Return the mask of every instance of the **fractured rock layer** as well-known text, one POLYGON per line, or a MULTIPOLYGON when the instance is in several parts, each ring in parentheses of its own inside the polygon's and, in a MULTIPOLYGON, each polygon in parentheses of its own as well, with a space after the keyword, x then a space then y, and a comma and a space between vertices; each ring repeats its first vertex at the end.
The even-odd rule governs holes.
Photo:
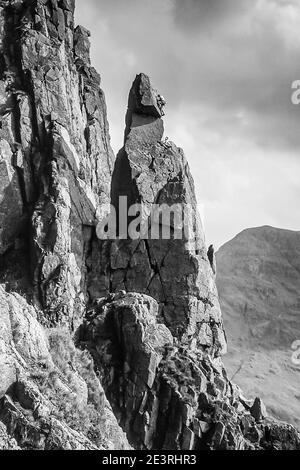
POLYGON ((229 380, 221 360, 227 346, 214 276, 209 262, 200 219, 198 215, 193 181, 183 151, 163 138, 162 103, 146 75, 137 75, 129 96, 124 144, 115 161, 110 147, 104 95, 100 87, 100 77, 91 65, 89 54, 89 32, 83 27, 74 28, 74 0, 0 0, 0 342, 0 449, 130 449, 125 432, 132 446, 139 449, 299 449, 299 435, 291 426, 268 420, 261 400, 249 403, 229 380), (143 205, 140 226, 151 219, 151 205, 188 205, 192 212, 187 224, 193 235, 177 239, 178 220, 172 219, 170 237, 124 239, 133 221, 133 213, 127 226, 117 225, 117 240, 98 240, 97 226, 111 201, 120 216, 119 197, 127 197, 126 208, 138 203, 143 205))
MULTIPOLYGON (((83 313, 85 300, 86 255, 97 217, 97 208, 109 200, 110 181, 114 157, 110 148, 104 96, 100 88, 100 76, 90 65, 88 31, 81 27, 74 28, 74 0, 44 2, 37 0, 32 1, 4 2, 6 6, 1 8, 0 19, 2 29, 0 83, 1 98, 0 161, 1 182, 0 205, 1 222, 0 237, 0 253, 3 263, 20 265, 19 260, 25 259, 23 263, 25 269, 30 261, 35 300, 42 307, 49 322, 63 321, 76 324, 83 313), (18 252, 17 260, 11 258, 13 249, 18 252)), ((10 275, 6 272, 3 280, 15 287, 14 266, 10 275)), ((17 287, 25 289, 22 284, 17 287)))
POLYGON ((299 436, 294 428, 267 418, 262 402, 257 398, 253 405, 244 398, 240 389, 229 380, 221 358, 214 358, 204 350, 200 348, 193 350, 188 346, 179 343, 168 328, 159 321, 158 304, 153 298, 140 294, 118 293, 100 301, 90 313, 81 331, 80 340, 91 351, 100 374, 104 388, 119 422, 126 432, 130 442, 138 449, 193 450, 225 450, 300 449, 299 436))
POLYGON ((89 359, 77 355, 65 331, 51 330, 47 333, 37 320, 38 314, 37 310, 28 304, 24 298, 17 294, 6 293, 0 286, 0 370, 1 374, 0 393, 0 449, 8 449, 12 448, 48 450, 68 449, 129 448, 127 441, 119 427, 109 404, 105 398, 98 401, 104 393, 98 379, 91 368, 92 364, 89 359), (113 441, 107 434, 105 427, 111 428, 114 435, 113 441), (96 431, 100 435, 95 446, 93 435, 96 431), (90 410, 90 416, 96 423, 91 422, 85 410, 90 410), (101 420, 105 415, 105 424, 101 420), (84 420, 87 426, 83 429, 84 420), (62 403, 71 405, 65 407, 62 403), (88 361, 88 367, 84 364, 88 361))
MULTIPOLYGON (((300 367, 292 359, 293 351, 290 347, 299 340, 300 322, 300 232, 265 226, 245 230, 223 246, 217 253, 218 269, 217 282, 229 345, 229 353, 224 359, 228 372, 247 394, 252 395, 259 393, 264 400, 270 413, 279 419, 289 422, 300 429, 299 377, 300 367)), ((297 351, 293 355, 297 360, 297 351)))
POLYGON ((141 217, 140 226, 150 215, 152 204, 190 204, 196 217, 192 219, 195 229, 193 243, 187 238, 178 240, 172 235, 169 240, 145 238, 134 240, 123 240, 124 227, 119 227, 119 239, 115 242, 101 242, 100 255, 94 266, 94 277, 104 281, 92 286, 94 296, 112 292, 116 293, 96 301, 81 330, 80 341, 92 353, 108 398, 118 419, 133 446, 139 449, 181 449, 185 450, 216 449, 288 449, 299 448, 299 436, 292 426, 279 424, 267 418, 262 403, 258 397, 253 404, 244 398, 241 391, 229 379, 221 359, 226 350, 226 341, 212 267, 209 261, 196 205, 194 186, 184 155, 173 143, 163 141, 163 124, 159 110, 156 106, 156 95, 147 76, 142 74, 136 77, 129 95, 124 146, 117 156, 112 182, 112 202, 118 211, 119 197, 127 196, 128 206, 139 203, 146 207, 141 217))
POLYGON ((93 369, 91 360, 76 351, 67 331, 57 329, 48 334, 41 325, 65 325, 71 330, 79 324, 84 313, 87 296, 85 286, 88 267, 86 262, 98 215, 96 210, 109 200, 110 183, 114 157, 110 147, 105 102, 98 73, 91 67, 89 55, 89 32, 81 27, 74 28, 74 0, 0 1, 0 280, 7 292, 0 285, 0 448, 43 449, 66 449, 129 448, 126 438, 117 423, 93 369))

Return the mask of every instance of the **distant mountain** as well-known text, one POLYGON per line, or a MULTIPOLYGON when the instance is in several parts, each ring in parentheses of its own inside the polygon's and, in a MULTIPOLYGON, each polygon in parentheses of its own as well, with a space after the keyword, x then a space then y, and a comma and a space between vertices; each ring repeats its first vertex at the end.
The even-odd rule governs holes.
POLYGON ((225 362, 236 383, 242 387, 244 391, 250 395, 260 394, 264 399, 270 413, 281 419, 287 420, 300 428, 300 367, 293 364, 291 358, 292 353, 291 346, 295 340, 300 340, 300 232, 285 230, 266 226, 245 230, 219 249, 217 256, 217 282, 229 345, 229 352, 225 362))

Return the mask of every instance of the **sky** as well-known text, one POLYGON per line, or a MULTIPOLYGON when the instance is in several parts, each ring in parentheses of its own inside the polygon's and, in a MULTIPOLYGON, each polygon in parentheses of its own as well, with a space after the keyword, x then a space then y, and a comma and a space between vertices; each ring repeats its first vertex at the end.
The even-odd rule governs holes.
POLYGON ((267 225, 300 231, 300 134, 299 129, 300 107, 292 103, 292 83, 300 78, 300 0, 77 0, 76 21, 91 31, 92 62, 102 77, 102 87, 106 96, 112 146, 116 154, 123 144, 124 122, 129 91, 136 74, 142 72, 149 75, 153 84, 166 99, 165 135, 183 149, 192 171, 208 244, 213 243, 217 248, 246 228, 267 225))

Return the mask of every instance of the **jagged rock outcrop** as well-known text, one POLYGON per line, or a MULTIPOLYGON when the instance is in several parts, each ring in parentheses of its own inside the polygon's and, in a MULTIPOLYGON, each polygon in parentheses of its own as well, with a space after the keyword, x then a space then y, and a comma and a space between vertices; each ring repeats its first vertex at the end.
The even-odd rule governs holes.
POLYGON ((44 311, 44 320, 50 323, 65 322, 77 325, 83 313, 86 298, 84 289, 87 267, 85 262, 97 216, 97 209, 109 200, 110 182, 114 156, 110 148, 104 96, 100 88, 100 76, 90 65, 88 31, 81 27, 74 28, 74 0, 55 1, 27 0, 2 2, 0 11, 1 37, 0 91, 1 95, 0 164, 1 177, 0 208, 1 221, 0 240, 1 265, 6 265, 1 278, 14 288, 30 291, 21 281, 31 277, 34 285, 34 299, 44 311), (16 270, 26 270, 22 277, 14 275, 16 270))
POLYGON ((262 402, 257 398, 253 404, 245 399, 240 389, 229 380, 221 358, 215 358, 202 348, 192 349, 188 346, 180 344, 167 327, 160 322, 158 304, 153 298, 140 294, 118 293, 100 301, 89 314, 81 330, 80 342, 92 352, 102 383, 113 408, 115 414, 133 446, 138 449, 195 450, 209 449, 214 450, 300 449, 299 436, 294 428, 267 418, 262 402))
POLYGON ((0 424, 0 450, 21 450, 18 446, 15 440, 10 437, 7 433, 5 426, 1 423, 0 424))
POLYGON ((9 395, 3 396, 1 404, 0 419, 6 426, 8 434, 17 436, 20 448, 40 450, 97 450, 97 447, 90 442, 85 436, 73 430, 64 423, 52 415, 53 411, 53 407, 47 403, 41 394, 33 386, 21 381, 15 384, 9 395))
MULTIPOLYGON (((119 421, 133 446, 139 449, 270 449, 274 448, 287 449, 299 448, 299 436, 292 426, 280 424, 268 419, 259 398, 249 403, 238 388, 229 379, 221 359, 226 350, 226 341, 212 267, 208 257, 200 221, 197 211, 193 181, 183 154, 173 143, 162 141, 163 127, 160 111, 156 106, 157 94, 151 86, 149 78, 142 74, 136 77, 130 92, 126 119, 125 144, 117 157, 112 182, 112 202, 119 216, 119 198, 127 196, 127 207, 138 203, 143 205, 140 227, 151 217, 152 204, 191 204, 194 228, 192 241, 187 237, 177 240, 172 232, 169 240, 151 238, 151 234, 134 240, 130 239, 130 219, 127 226, 118 228, 119 240, 100 244, 103 251, 94 269, 100 268, 103 280, 109 282, 110 291, 115 293, 97 301, 87 317, 80 334, 81 343, 90 350, 101 375, 104 388, 119 421)), ((146 225, 151 233, 151 224, 146 225)), ((105 283, 100 283, 99 290, 105 283)))
POLYGON ((118 425, 98 379, 93 371, 93 363, 89 358, 76 351, 67 331, 50 330, 46 331, 39 323, 37 310, 28 304, 20 295, 8 293, 0 285, 0 370, 1 374, 0 391, 0 448, 8 449, 12 448, 49 450, 66 449, 129 448, 127 441, 118 425))
POLYGON ((224 359, 229 374, 250 397, 260 393, 270 413, 276 417, 291 423, 300 429, 300 412, 299 379, 300 366, 292 361, 292 345, 300 339, 300 296, 299 292, 300 280, 300 232, 280 229, 268 226, 246 229, 221 247, 217 254, 218 270, 217 283, 223 315, 229 343, 228 353, 224 359))
POLYGON ((228 378, 221 358, 227 347, 217 290, 198 213, 193 181, 183 151, 164 138, 162 101, 145 74, 137 75, 129 96, 124 145, 115 162, 110 146, 105 101, 98 74, 91 65, 89 54, 89 33, 84 27, 74 27, 74 0, 0 0, 0 377, 0 449, 130 449, 125 433, 135 449, 299 449, 299 436, 293 427, 267 419, 260 399, 250 404, 228 378), (142 204, 138 237, 128 237, 135 214, 131 213, 125 225, 118 221, 115 240, 99 236, 99 227, 109 214, 107 207, 110 201, 120 217, 119 199, 126 197, 126 210, 134 204, 142 204), (165 229, 164 221, 152 219, 153 204, 170 208, 175 204, 189 207, 188 217, 179 221, 174 214, 170 220, 170 237, 153 237, 152 228, 165 229))
MULTIPOLYGON (((171 208, 176 204, 181 208, 189 208, 190 239, 185 231, 182 239, 175 239, 176 221, 171 221, 170 239, 163 239, 161 234, 155 239, 150 235, 153 225, 149 224, 145 237, 134 240, 119 240, 110 244, 102 244, 102 254, 96 242, 95 249, 93 280, 90 293, 95 297, 122 290, 147 294, 158 301, 160 318, 177 338, 193 347, 203 346, 216 356, 226 353, 226 344, 218 296, 211 268, 207 258, 207 254, 201 222, 198 213, 193 180, 182 150, 176 147, 174 143, 162 141, 164 129, 160 111, 157 105, 157 94, 151 85, 148 76, 141 74, 136 77, 130 92, 126 119, 125 142, 123 149, 118 154, 112 179, 112 203, 116 208, 119 217, 119 200, 126 195, 128 207, 138 203, 143 206, 142 224, 151 218, 151 209, 154 204, 171 208), (99 283, 99 272, 103 274, 99 283), (99 254, 97 267, 97 251, 99 254)), ((124 234, 119 234, 120 238, 124 238, 124 234)))

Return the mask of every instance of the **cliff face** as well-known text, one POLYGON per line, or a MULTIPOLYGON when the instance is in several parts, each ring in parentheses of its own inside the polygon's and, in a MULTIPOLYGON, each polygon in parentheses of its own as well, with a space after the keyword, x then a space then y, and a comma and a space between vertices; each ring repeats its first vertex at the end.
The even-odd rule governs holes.
POLYGON ((230 347, 225 362, 231 376, 235 374, 234 380, 250 395, 260 392, 271 413, 277 417, 292 423, 300 428, 299 381, 299 367, 292 362, 292 344, 299 339, 300 323, 299 307, 300 303, 299 289, 300 285, 300 233, 266 226, 245 230, 221 248, 217 254, 218 270, 217 282, 228 339, 230 347))
POLYGON ((1 215, 0 250, 3 281, 15 288, 26 291, 26 280, 31 277, 35 291, 29 293, 44 311, 43 320, 50 323, 61 322, 76 324, 83 314, 85 301, 86 259, 97 214, 97 208, 109 200, 110 181, 114 158, 110 148, 104 96, 100 88, 100 76, 90 65, 88 31, 81 27, 74 29, 74 0, 60 1, 22 1, 2 2, 1 15, 1 131, 1 215), (25 272, 21 279, 18 271, 28 271, 29 266, 31 272, 25 272))
POLYGON ((90 64, 88 31, 81 27, 74 28, 74 2, 70 0, 12 0, 0 2, 0 115, 0 312, 1 316, 0 369, 3 380, 0 387, 0 448, 44 449, 71 448, 130 448, 123 430, 133 447, 141 449, 196 449, 299 448, 299 437, 292 427, 269 420, 259 399, 250 405, 228 378, 221 359, 227 347, 214 276, 207 258, 202 227, 197 211, 193 181, 183 151, 163 139, 162 109, 148 77, 142 74, 136 77, 129 96, 124 144, 115 161, 110 147, 105 102, 99 76, 90 64), (177 222, 173 219, 170 238, 139 236, 135 239, 124 237, 130 227, 118 224, 116 240, 100 240, 97 234, 107 205, 111 200, 119 214, 118 202, 121 196, 127 196, 127 205, 143 204, 140 226, 151 219, 151 205, 188 205, 192 214, 186 221, 195 236, 176 237, 177 222))
POLYGON ((74 28, 74 0, 55 1, 27 0, 23 1, 1 1, 0 8, 0 280, 0 311, 1 319, 0 356, 1 388, 0 420, 6 427, 1 426, 0 447, 6 448, 16 445, 23 449, 118 448, 129 447, 125 437, 119 427, 93 369, 91 358, 79 354, 75 349, 69 333, 81 323, 86 302, 87 259, 97 219, 97 208, 109 201, 110 183, 114 157, 110 147, 104 95, 100 87, 100 77, 90 64, 88 31, 81 27, 74 28), (43 327, 60 325, 60 330, 47 330, 43 327))

